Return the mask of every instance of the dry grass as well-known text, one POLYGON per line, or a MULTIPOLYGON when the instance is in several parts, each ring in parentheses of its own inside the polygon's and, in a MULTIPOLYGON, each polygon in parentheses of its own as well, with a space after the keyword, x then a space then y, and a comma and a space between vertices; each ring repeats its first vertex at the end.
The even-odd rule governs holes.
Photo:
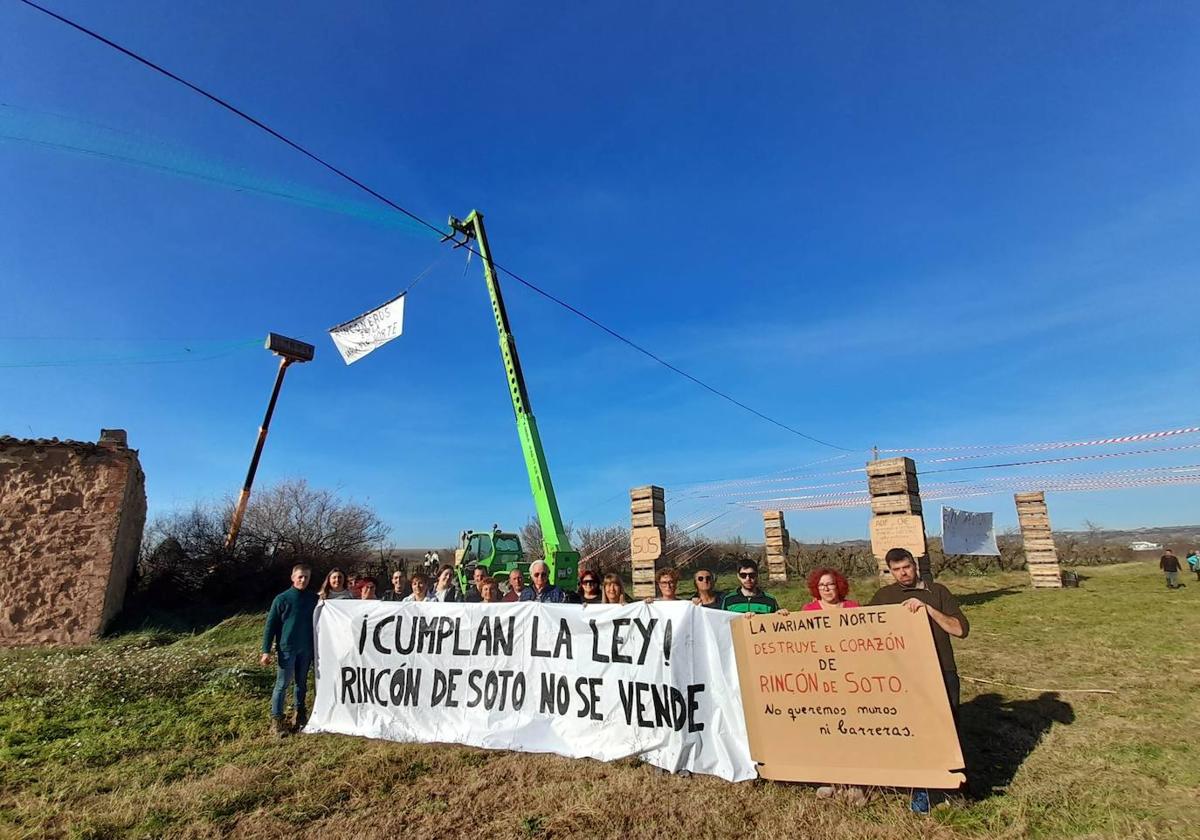
MULTIPOLYGON (((1169 593, 1148 564, 1089 569, 1082 590, 1030 592, 1021 574, 953 579, 947 583, 964 596, 974 632, 957 650, 962 675, 1040 688, 1114 688, 1116 695, 1062 693, 1058 696, 964 681, 963 733, 972 787, 924 819, 908 814, 906 794, 882 791, 861 811, 818 801, 808 786, 663 776, 634 760, 604 763, 440 745, 402 745, 338 736, 299 737, 277 742, 266 736, 266 708, 272 674, 252 664, 261 615, 236 617, 200 635, 128 634, 81 652, 18 651, 0 655, 0 836, 151 837, 403 836, 406 840, 449 836, 662 838, 814 836, 828 838, 1200 837, 1200 750, 1196 749, 1200 691, 1200 583, 1169 593)), ((805 599, 794 584, 778 592, 784 605, 797 606, 805 599)))

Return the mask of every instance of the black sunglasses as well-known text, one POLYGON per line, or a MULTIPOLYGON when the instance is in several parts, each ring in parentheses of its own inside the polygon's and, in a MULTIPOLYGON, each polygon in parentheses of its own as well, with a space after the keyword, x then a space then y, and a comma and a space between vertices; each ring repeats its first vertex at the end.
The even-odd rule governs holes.
POLYGON ((581 585, 595 585, 599 582, 595 579, 591 578, 581 580, 581 585))
POLYGON ((739 578, 757 578, 757 572, 739 572, 738 574, 739 578))
POLYGON ((713 580, 712 575, 699 575, 694 579, 698 582, 708 582, 713 580))

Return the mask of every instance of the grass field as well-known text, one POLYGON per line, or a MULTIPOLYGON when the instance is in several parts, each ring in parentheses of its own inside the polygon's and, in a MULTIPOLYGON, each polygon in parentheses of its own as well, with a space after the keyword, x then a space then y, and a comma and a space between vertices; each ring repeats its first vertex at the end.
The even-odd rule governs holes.
MULTIPOLYGON (((0 837, 148 837, 401 836, 407 839, 450 836, 666 838, 732 837, 911 838, 1200 837, 1200 582, 1170 593, 1150 563, 1081 570, 1087 578, 1079 590, 1029 592, 1023 574, 944 579, 961 596, 972 623, 971 637, 956 647, 963 686, 962 729, 971 787, 922 819, 907 812, 907 794, 882 791, 861 811, 819 801, 809 786, 664 776, 632 759, 608 764, 444 745, 404 745, 340 736, 303 736, 276 741, 267 736, 267 706, 274 672, 255 663, 263 615, 235 616, 197 635, 154 630, 125 633, 87 649, 10 651, 0 655, 0 837), (1116 694, 1072 693, 1080 688, 1108 688, 1116 694)), ((784 606, 795 607, 807 599, 796 584, 777 590, 784 606)), ((873 584, 862 581, 853 592, 865 598, 873 584)))

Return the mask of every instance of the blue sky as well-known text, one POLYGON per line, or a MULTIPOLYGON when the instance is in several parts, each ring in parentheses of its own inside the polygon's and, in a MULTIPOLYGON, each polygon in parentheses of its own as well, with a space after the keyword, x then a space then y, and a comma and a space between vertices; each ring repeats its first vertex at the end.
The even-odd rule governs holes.
MULTIPOLYGON (((1195 107, 1200 14, 1181 4, 883 4, 831 7, 650 4, 485 4, 467 11, 386 3, 157 4, 55 0, 52 7, 207 86, 434 222, 480 207, 498 260, 682 367, 782 421, 850 449, 1081 439, 1195 424, 1200 249, 1200 114, 1195 107)), ((212 359, 162 364, 81 364, 119 354, 215 350, 275 330, 317 343, 318 360, 289 373, 258 481, 299 475, 377 506, 400 545, 449 544, 461 528, 520 524, 532 510, 479 265, 374 211, 371 199, 213 104, 12 0, 0 1, 0 104, 56 132, 68 125, 99 143, 122 131, 138 154, 334 202, 341 213, 147 167, 0 139, 0 434, 94 439, 100 427, 126 427, 146 469, 152 513, 237 491, 275 369, 267 351, 245 345, 212 359), (322 331, 390 297, 433 262, 434 268, 409 297, 404 337, 347 368, 322 331), (65 358, 70 366, 22 367, 65 358)), ((509 282, 506 299, 566 520, 622 522, 627 487, 763 474, 837 454, 762 422, 659 367, 561 309, 509 282)), ((1055 525, 1133 526, 1197 521, 1195 486, 1052 495, 1055 525)), ((789 515, 794 538, 865 537, 868 514, 859 509, 789 515)), ((1078 471, 1200 463, 1187 452, 1082 465, 1078 471)), ((754 514, 724 517, 708 534, 760 534, 754 514)), ((1010 495, 963 503, 1015 523, 1010 495)))

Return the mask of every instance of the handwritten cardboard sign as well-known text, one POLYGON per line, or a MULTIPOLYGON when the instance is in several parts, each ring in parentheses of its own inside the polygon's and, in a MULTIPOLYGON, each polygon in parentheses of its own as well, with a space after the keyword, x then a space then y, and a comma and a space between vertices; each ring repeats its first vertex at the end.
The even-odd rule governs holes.
POLYGON ((764 779, 907 787, 956 788, 966 779, 960 771, 964 764, 926 613, 911 613, 901 606, 855 608, 748 617, 731 625, 751 754, 764 779))
POLYGON ((921 514, 891 514, 871 517, 870 530, 873 555, 879 560, 883 560, 889 550, 896 547, 906 548, 916 557, 922 557, 927 551, 923 518, 921 514))

